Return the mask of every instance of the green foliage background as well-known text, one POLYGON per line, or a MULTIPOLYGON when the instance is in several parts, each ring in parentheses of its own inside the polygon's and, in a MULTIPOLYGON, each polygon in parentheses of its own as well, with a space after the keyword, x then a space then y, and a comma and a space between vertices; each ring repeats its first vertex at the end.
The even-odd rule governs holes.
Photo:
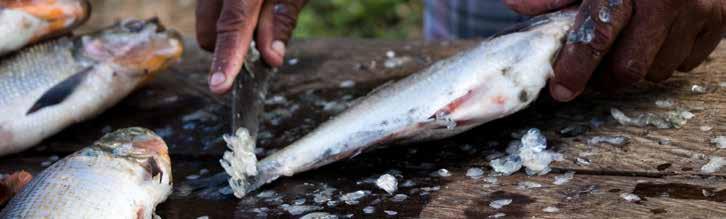
POLYGON ((300 14, 294 36, 302 38, 317 37, 345 37, 368 38, 409 39, 421 38, 423 4, 421 0, 310 0, 300 14))

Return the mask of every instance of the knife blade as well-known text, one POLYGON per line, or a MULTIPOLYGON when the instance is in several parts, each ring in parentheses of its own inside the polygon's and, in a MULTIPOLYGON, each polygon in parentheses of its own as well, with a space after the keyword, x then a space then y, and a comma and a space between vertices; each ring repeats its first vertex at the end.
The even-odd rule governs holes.
POLYGON ((235 80, 233 87, 231 100, 231 134, 235 133, 238 128, 246 128, 253 139, 256 139, 259 128, 259 120, 264 108, 264 103, 268 90, 268 84, 276 70, 265 63, 261 58, 253 43, 250 48, 245 61, 243 67, 235 80))

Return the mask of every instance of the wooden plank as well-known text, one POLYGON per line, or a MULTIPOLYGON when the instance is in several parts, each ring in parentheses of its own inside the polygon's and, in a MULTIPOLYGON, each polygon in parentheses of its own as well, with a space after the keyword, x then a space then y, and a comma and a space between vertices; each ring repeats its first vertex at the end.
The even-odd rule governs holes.
MULTIPOLYGON (((726 79, 726 49, 723 44, 710 63, 690 74, 678 73, 671 81, 658 85, 643 84, 620 95, 600 95, 589 93, 573 103, 553 104, 543 98, 532 107, 518 114, 486 125, 451 139, 383 149, 290 178, 284 178, 262 189, 280 192, 288 205, 301 196, 311 200, 307 190, 290 190, 308 185, 319 186, 323 183, 338 188, 336 196, 362 189, 372 190, 373 194, 360 204, 352 206, 342 205, 321 209, 338 215, 354 214, 362 217, 361 209, 378 199, 383 200, 373 206, 378 210, 372 216, 386 216, 381 210, 394 210, 402 217, 417 217, 423 211, 422 216, 436 216, 432 209, 440 208, 451 214, 466 215, 453 201, 438 200, 445 197, 473 204, 482 197, 466 194, 467 180, 460 177, 444 178, 431 177, 430 173, 445 167, 460 176, 470 166, 486 167, 488 162, 484 158, 496 149, 502 150, 512 138, 510 133, 531 127, 541 128, 548 137, 553 148, 565 155, 565 161, 552 164, 558 170, 576 170, 583 173, 606 174, 571 184, 581 186, 597 183, 603 186, 620 186, 622 191, 631 191, 642 176, 660 177, 658 182, 674 182, 691 183, 686 178, 696 175, 708 156, 726 156, 723 150, 718 150, 707 142, 715 136, 726 134, 723 89, 716 85, 726 79), (622 109, 627 113, 664 112, 669 110, 655 108, 653 102, 659 99, 673 99, 680 105, 689 107, 704 106, 702 110, 694 110, 696 117, 681 129, 662 130, 624 127, 609 119, 608 110, 614 106, 622 109), (403 180, 412 180, 420 185, 400 191, 411 196, 404 204, 391 202, 389 195, 369 184, 356 183, 384 173, 392 169, 400 170, 403 180), (562 137, 557 132, 563 127, 574 124, 589 125, 592 117, 606 118, 605 124, 576 137, 562 137), (631 143, 625 146, 586 145, 588 138, 604 135, 620 135, 630 137, 631 143), (708 85, 711 89, 707 94, 694 94, 688 90, 692 84, 708 85), (420 188, 442 185, 444 189, 420 196, 420 188), (576 165, 575 159, 579 157, 588 158, 592 164, 587 166, 576 165), (657 143, 666 136, 673 142, 664 146, 657 143), (699 131, 702 125, 713 126, 711 131, 699 131)), ((210 56, 192 45, 181 63, 98 118, 71 127, 27 152, 0 159, 0 172, 28 168, 32 171, 41 170, 40 164, 52 155, 63 156, 91 143, 105 132, 129 126, 143 126, 158 131, 169 144, 174 162, 175 182, 182 184, 187 176, 207 167, 212 172, 219 171, 217 160, 224 147, 218 136, 227 131, 225 97, 214 97, 206 91, 206 74, 210 56), (201 115, 200 119, 185 121, 184 116, 201 115)), ((299 109, 286 116, 267 115, 262 129, 269 132, 260 142, 268 152, 291 142, 335 114, 336 110, 324 110, 325 104, 357 98, 378 85, 414 72, 473 43, 469 41, 446 43, 433 43, 338 39, 298 41, 291 46, 290 57, 298 59, 298 65, 284 67, 273 85, 273 94, 286 97, 287 103, 267 105, 268 112, 281 114, 297 105, 299 109), (382 64, 387 50, 393 50, 400 56, 411 56, 414 61, 399 68, 385 68, 382 64), (357 83, 353 88, 340 88, 339 83, 351 79, 357 83)), ((257 215, 246 210, 262 207, 272 208, 270 215, 291 216, 277 205, 261 202, 245 205, 232 199, 219 201, 174 196, 160 208, 160 215, 173 218, 200 215, 250 217, 257 215), (217 206, 226 213, 219 213, 217 206)), ((639 205, 617 205, 618 196, 609 195, 600 202, 586 202, 593 205, 609 204, 625 208, 625 212, 647 213, 647 209, 639 205)), ((695 205, 708 204, 696 201, 681 209, 674 207, 682 202, 659 204, 669 212, 684 212, 691 210, 709 213, 713 210, 700 209, 695 205)), ((605 212, 573 210, 563 215, 592 215, 605 212)), ((694 183, 702 186, 707 182, 722 189, 721 180, 694 183)), ((516 175, 509 181, 522 180, 524 176, 516 175)), ((724 175, 724 169, 713 175, 724 175)), ((516 191, 505 186, 503 191, 516 191)))
POLYGON ((487 218, 500 213, 506 214, 503 218, 721 218, 726 217, 726 182, 722 178, 712 179, 674 177, 670 178, 656 178, 586 175, 577 175, 569 182, 563 185, 553 185, 553 176, 528 177, 522 174, 498 178, 498 184, 494 185, 485 182, 481 179, 477 180, 459 176, 440 190, 424 208, 419 217, 424 218, 487 218), (492 201, 511 198, 512 203, 499 209, 495 209, 489 206, 492 201), (624 193, 637 194, 643 200, 636 202, 628 202, 620 196, 624 193), (539 183, 543 186, 539 188, 522 189, 519 184, 526 181, 539 183), (544 212, 547 207, 556 207, 559 212, 544 212))

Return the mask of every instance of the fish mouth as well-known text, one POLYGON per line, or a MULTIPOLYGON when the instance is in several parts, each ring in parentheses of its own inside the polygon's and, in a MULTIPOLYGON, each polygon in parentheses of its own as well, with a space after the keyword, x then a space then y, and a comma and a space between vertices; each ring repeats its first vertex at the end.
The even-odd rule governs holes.
POLYGON ((145 75, 151 76, 149 73, 157 72, 173 62, 179 60, 183 52, 183 43, 181 35, 175 31, 164 27, 157 18, 153 18, 145 20, 128 19, 118 22, 112 26, 103 30, 89 35, 81 39, 83 44, 83 50, 86 56, 99 61, 108 62, 113 63, 120 68, 120 72, 132 72, 136 73, 141 72, 145 75))
POLYGON ((124 159, 137 164, 145 171, 144 179, 150 180, 154 182, 171 184, 171 163, 166 143, 157 135, 153 131, 139 127, 132 127, 130 128, 120 129, 105 135, 94 144, 94 147, 115 158, 124 159))

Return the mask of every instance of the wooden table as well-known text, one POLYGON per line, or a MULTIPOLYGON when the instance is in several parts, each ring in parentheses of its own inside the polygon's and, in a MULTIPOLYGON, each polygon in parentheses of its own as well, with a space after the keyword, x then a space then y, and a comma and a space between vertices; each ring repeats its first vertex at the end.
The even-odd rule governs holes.
MULTIPOLYGON (((505 119, 493 122, 448 140, 385 148, 289 178, 282 178, 260 190, 277 192, 282 200, 265 200, 253 194, 241 201, 228 197, 220 199, 204 199, 193 193, 189 195, 174 193, 156 212, 164 218, 192 218, 207 215, 211 218, 256 217, 255 208, 267 207, 269 217, 293 217, 279 205, 305 199, 305 205, 316 205, 311 193, 325 185, 336 188, 334 197, 359 190, 372 191, 356 205, 340 203, 332 207, 324 205, 319 211, 361 217, 483 218, 502 213, 508 218, 629 218, 634 217, 689 218, 726 218, 726 169, 710 174, 702 174, 699 169, 712 156, 726 156, 726 152, 709 143, 715 136, 726 135, 726 88, 718 85, 726 81, 726 45, 722 45, 705 65, 690 73, 677 73, 672 79, 660 84, 640 84, 621 95, 601 95, 590 92, 572 103, 554 105, 544 96, 530 108, 505 119), (553 172, 543 176, 529 177, 522 172, 502 177, 494 184, 464 176, 468 168, 481 167, 489 174, 487 155, 503 151, 515 132, 532 127, 540 128, 546 135, 552 149, 564 154, 564 160, 552 164, 553 172), (679 106, 689 108, 696 116, 680 129, 664 129, 629 127, 620 125, 609 116, 610 107, 616 107, 628 114, 651 112, 662 113, 671 110, 656 107, 655 100, 671 99, 679 106), (390 195, 371 184, 369 180, 391 171, 400 173, 399 184, 411 179, 417 185, 410 187, 401 187, 396 193, 409 195, 404 202, 393 202, 390 195), (593 118, 604 121, 603 125, 574 137, 564 137, 558 133, 564 127, 575 125, 589 128, 593 118), (621 146, 586 143, 592 136, 627 136, 631 142, 621 146), (563 185, 553 185, 553 178, 567 171, 576 171, 574 179, 563 185), (489 208, 490 200, 513 199, 512 203, 500 209, 489 208), (638 202, 629 202, 620 197, 622 193, 634 193, 643 199, 638 202), (524 181, 539 182, 543 187, 523 189, 517 185, 524 181), (442 168, 450 170, 452 177, 437 177, 430 174, 442 168), (695 84, 706 86, 707 93, 693 93, 690 87, 695 84), (374 214, 364 214, 362 208, 373 205, 374 214), (542 210, 547 207, 557 207, 559 212, 549 213, 542 210), (397 216, 388 216, 383 210, 397 211, 397 216), (702 131, 701 126, 711 126, 712 130, 702 131), (578 158, 591 164, 577 163, 578 158)), ((173 164, 175 186, 184 185, 188 177, 205 168, 214 173, 221 171, 218 161, 225 147, 220 137, 228 128, 226 100, 207 93, 205 80, 210 58, 190 41, 183 60, 145 87, 95 119, 75 125, 26 152, 0 159, 0 173, 23 169, 36 173, 43 169, 42 163, 52 156, 65 156, 92 142, 110 130, 132 126, 143 126, 157 131, 169 143, 173 164)), ((272 95, 285 97, 286 101, 268 103, 261 145, 268 152, 285 145, 298 138, 337 112, 344 103, 362 95, 384 82, 403 77, 475 43, 471 41, 441 42, 434 43, 343 39, 298 40, 292 44, 288 58, 296 58, 297 64, 284 66, 272 87, 272 95), (399 68, 384 67, 387 51, 394 51, 398 57, 409 56, 411 60, 399 68), (340 83, 349 80, 356 82, 353 87, 341 88, 340 83)))

